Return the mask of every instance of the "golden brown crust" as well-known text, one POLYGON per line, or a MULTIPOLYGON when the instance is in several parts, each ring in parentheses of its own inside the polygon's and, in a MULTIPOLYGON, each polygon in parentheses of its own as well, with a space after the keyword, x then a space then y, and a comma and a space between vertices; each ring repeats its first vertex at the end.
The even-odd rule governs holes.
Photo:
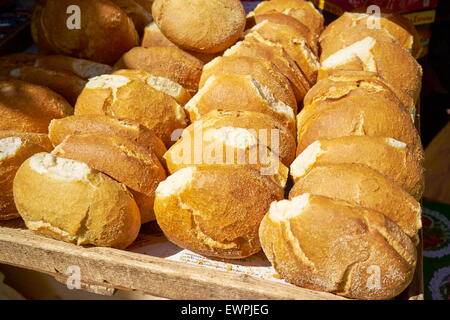
POLYGON ((44 53, 57 53, 76 56, 107 64, 113 64, 125 52, 138 44, 139 38, 132 21, 125 12, 116 5, 107 0, 92 1, 88 0, 79 0, 75 2, 71 0, 51 0, 37 3, 32 17, 31 26, 33 38, 40 51, 44 53), (74 4, 78 5, 82 14, 80 28, 69 30, 67 26, 67 8, 74 4))
MULTIPOLYGON (((283 198, 283 190, 274 183, 270 178, 261 175, 259 171, 248 167, 228 165, 198 166, 194 171, 191 179, 179 194, 165 195, 157 190, 155 202, 155 213, 159 225, 169 240, 182 247, 204 255, 231 259, 247 257, 259 251, 258 227, 271 202, 283 198)), ((176 175, 183 171, 177 171, 176 175)))
POLYGON ((87 168, 86 173, 78 178, 70 176, 71 172, 63 169, 62 161, 69 161, 46 154, 40 153, 25 161, 19 169, 14 180, 14 198, 19 212, 29 229, 48 237, 81 245, 91 245, 113 247, 123 249, 132 243, 136 238, 141 224, 139 210, 132 196, 125 186, 117 182, 106 175, 95 170, 90 170, 84 163, 77 166, 87 168), (39 168, 43 170, 41 173, 35 170, 33 164, 37 159, 46 157, 43 163, 39 168), (58 166, 60 176, 50 173, 50 169, 55 170, 58 166), (68 178, 62 178, 65 174, 68 178))
POLYGON ((50 151, 52 147, 47 135, 43 134, 25 133, 18 133, 10 131, 0 131, 0 143, 5 147, 13 144, 13 140, 19 140, 20 144, 11 156, 4 157, 3 150, 0 150, 0 220, 7 220, 19 217, 18 213, 15 206, 13 196, 13 180, 18 169, 23 162, 34 154, 39 152, 50 151))
POLYGON ((387 217, 399 225, 406 234, 412 239, 417 239, 417 233, 421 226, 421 208, 419 203, 411 196, 389 178, 369 167, 361 164, 328 164, 316 166, 296 182, 289 195, 290 199, 305 193, 313 194, 347 201, 353 205, 363 207, 383 213, 387 217))
POLYGON ((24 66, 11 71, 10 75, 14 78, 47 87, 66 98, 71 105, 75 105, 77 98, 86 84, 86 81, 71 73, 66 71, 54 70, 40 67, 24 66))
POLYGON ((204 66, 199 85, 200 89, 212 74, 216 76, 224 74, 239 75, 249 75, 269 89, 277 99, 292 107, 296 115, 297 113, 297 102, 291 86, 288 80, 279 70, 276 66, 269 61, 257 58, 244 56, 222 56, 224 57, 217 58, 210 63, 204 66))
POLYGON ((133 22, 137 32, 142 35, 144 29, 153 19, 150 10, 145 9, 138 1, 132 0, 109 0, 117 5, 130 17, 133 22))
POLYGON ((10 79, 10 71, 19 67, 28 66, 33 66, 36 62, 40 55, 31 53, 16 53, 14 54, 6 55, 0 57, 0 80, 6 80, 10 79))
POLYGON ((153 131, 147 128, 136 121, 128 119, 118 119, 103 115, 78 115, 76 116, 71 116, 60 119, 52 120, 49 126, 49 137, 54 146, 60 144, 67 136, 83 134, 101 134, 121 137, 130 140, 139 145, 155 153, 159 160, 162 160, 163 155, 167 150, 162 141, 155 135, 153 131))
POLYGON ((152 10, 155 20, 159 27, 166 37, 179 46, 185 49, 197 52, 206 53, 216 53, 225 50, 236 42, 239 38, 244 30, 245 24, 245 12, 242 3, 237 0, 217 0, 213 2, 206 0, 156 0, 153 5, 152 10))
POLYGON ((201 74, 203 66, 202 62, 191 55, 176 47, 151 47, 149 48, 135 47, 123 55, 121 59, 116 63, 116 67, 122 69, 136 69, 146 71, 154 75, 167 78, 181 85, 188 90, 195 91, 198 89, 198 84, 201 74))
MULTIPOLYGON (((413 196, 417 201, 421 198, 424 188, 424 172, 423 168, 410 147, 403 143, 386 137, 361 136, 348 136, 327 140, 319 140, 314 143, 320 145, 320 150, 318 156, 311 165, 306 168, 306 172, 311 168, 317 165, 321 165, 343 163, 357 163, 366 165, 393 179, 399 185, 413 196)), ((295 180, 300 179, 304 175, 299 176, 293 176, 295 180)))
POLYGON ((271 213, 267 214, 261 224, 259 233, 263 250, 275 269, 286 280, 296 285, 312 289, 331 292, 351 298, 362 299, 387 299, 395 297, 407 287, 413 278, 417 255, 414 245, 396 224, 378 212, 358 207, 351 206, 344 202, 324 197, 310 195, 305 208, 288 212, 294 216, 275 221, 271 213))
POLYGON ((173 144, 172 135, 174 131, 187 126, 187 119, 181 106, 170 96, 154 89, 149 85, 139 80, 130 80, 128 83, 116 89, 106 88, 85 88, 82 92, 77 101, 75 108, 75 115, 98 114, 112 116, 116 118, 126 118, 138 121, 143 125, 152 130, 163 141, 166 146, 173 144))
POLYGON ((0 130, 8 130, 24 132, 47 133, 49 124, 52 119, 61 118, 73 114, 73 109, 67 101, 61 96, 47 88, 18 80, 10 80, 8 81, 0 81, 0 130))
POLYGON ((46 56, 40 56, 36 59, 35 66, 54 70, 60 70, 70 72, 83 79, 87 79, 104 74, 112 72, 112 67, 108 65, 84 59, 80 59, 72 57, 60 55, 48 55, 46 56))

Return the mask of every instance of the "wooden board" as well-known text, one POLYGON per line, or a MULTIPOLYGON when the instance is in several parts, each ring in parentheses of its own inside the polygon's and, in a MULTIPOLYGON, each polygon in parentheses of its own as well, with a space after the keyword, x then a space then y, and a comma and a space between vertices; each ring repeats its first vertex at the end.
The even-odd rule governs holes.
MULTIPOLYGON (((12 222, 3 223, 0 229, 0 263, 7 264, 37 271, 50 275, 62 282, 66 282, 70 265, 80 267, 82 289, 97 293, 109 295, 116 289, 135 290, 158 297, 173 299, 229 299, 233 300, 250 299, 267 299, 340 300, 345 298, 331 294, 300 288, 286 283, 275 277, 271 280, 241 272, 236 272, 240 267, 246 270, 241 261, 227 262, 202 258, 218 266, 230 266, 220 269, 205 266, 204 262, 198 265, 170 260, 165 253, 155 252, 155 256, 150 255, 152 246, 156 249, 158 244, 171 245, 160 235, 142 233, 129 251, 96 247, 86 248, 43 237, 24 229, 20 219, 12 222)), ((422 299, 422 268, 419 262, 414 283, 401 295, 400 299, 422 299)))

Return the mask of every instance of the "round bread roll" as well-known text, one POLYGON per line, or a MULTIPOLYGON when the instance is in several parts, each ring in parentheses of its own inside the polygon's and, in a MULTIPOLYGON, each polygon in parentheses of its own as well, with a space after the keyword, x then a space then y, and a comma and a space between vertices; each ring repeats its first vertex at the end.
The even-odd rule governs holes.
POLYGON ((355 299, 390 299, 401 293, 412 281, 417 259, 416 250, 412 242, 397 225, 381 213, 360 207, 352 206, 345 202, 320 196, 305 194, 292 199, 272 203, 269 211, 262 221, 259 232, 261 244, 264 252, 276 270, 286 281, 302 287, 329 292, 355 299))
POLYGON ((331 88, 327 85, 331 84, 343 82, 350 82, 357 83, 363 81, 370 81, 374 80, 377 82, 382 82, 384 86, 389 88, 395 94, 405 107, 408 111, 409 110, 414 113, 416 108, 414 99, 410 96, 401 90, 391 85, 378 76, 376 72, 363 71, 341 70, 337 69, 339 70, 334 70, 328 73, 326 78, 319 80, 315 86, 315 89, 308 92, 309 93, 305 98, 305 104, 311 104, 312 99, 310 98, 315 96, 317 92, 316 89, 324 85, 323 90, 328 92, 331 88))
POLYGON ((280 44, 297 64, 299 68, 304 74, 310 85, 312 85, 316 82, 318 69, 320 68, 319 60, 312 50, 310 49, 310 45, 307 40, 308 38, 308 33, 304 33, 298 32, 298 30, 286 24, 275 23, 268 20, 264 20, 249 31, 249 35, 256 33, 261 36, 264 40, 275 43, 280 44))
POLYGON ((322 33, 324 26, 324 18, 311 1, 295 0, 273 0, 269 1, 262 1, 250 15, 256 16, 269 13, 278 12, 293 17, 306 26, 316 38, 322 33))
POLYGON ((356 206, 360 206, 380 212, 393 221, 412 239, 418 242, 417 232, 421 227, 421 206, 415 199, 389 178, 369 167, 361 164, 328 164, 314 167, 300 179, 299 178, 290 192, 289 197, 291 199, 302 194, 307 193, 343 200, 356 206))
POLYGON ((132 196, 125 186, 117 182, 106 175, 91 168, 84 163, 72 160, 60 158, 48 153, 38 153, 24 162, 17 172, 13 187, 15 204, 28 229, 45 236, 79 245, 91 245, 113 247, 123 249, 130 245, 136 238, 141 224, 139 210, 132 196))
POLYGON ((191 93, 186 89, 179 84, 167 78, 155 76, 145 71, 139 70, 125 69, 124 69, 113 72, 114 75, 121 75, 127 77, 131 79, 135 79, 140 80, 146 83, 155 89, 164 93, 172 97, 181 105, 185 105, 192 97, 191 93))
MULTIPOLYGON (((246 129, 256 137, 260 144, 268 146, 271 151, 279 155, 281 161, 284 165, 289 166, 295 158, 295 153, 296 145, 295 136, 282 122, 264 113, 248 111, 234 111, 214 110, 202 116, 200 120, 196 121, 197 127, 201 127, 202 130, 213 129, 219 129, 223 127, 233 127, 246 129)), ((183 132, 182 137, 186 135, 193 136, 195 127, 191 124, 183 132)))
POLYGON ((295 132, 295 117, 293 109, 281 101, 277 100, 269 89, 250 76, 222 75, 214 76, 209 77, 205 84, 189 102, 185 105, 185 109, 189 112, 190 118, 192 122, 199 119, 203 115, 213 110, 219 109, 228 111, 233 110, 251 111, 264 113, 282 121, 293 132, 295 132))
POLYGON ((52 70, 40 67, 26 66, 11 70, 10 75, 14 78, 47 87, 64 97, 71 105, 75 105, 77 98, 86 84, 86 81, 71 73, 66 71, 52 70))
POLYGON ((345 79, 334 78, 332 77, 323 79, 317 82, 306 95, 304 100, 303 117, 309 116, 309 111, 320 111, 321 102, 328 101, 332 101, 340 99, 344 99, 349 96, 359 95, 368 97, 366 99, 378 100, 387 99, 392 102, 399 105, 409 113, 414 122, 416 111, 415 105, 411 104, 407 106, 404 105, 401 100, 389 87, 384 81, 377 77, 373 76, 369 78, 362 78, 356 77, 353 79, 349 78, 345 79))
POLYGON ((390 85, 410 96, 417 103, 420 93, 421 87, 422 71, 421 67, 408 51, 396 44, 379 41, 371 37, 367 37, 339 51, 322 60, 321 68, 319 71, 319 79, 325 78, 330 71, 337 69, 375 72, 390 85))
POLYGON ((187 126, 187 119, 184 110, 173 98, 166 94, 155 89, 146 83, 140 80, 134 80, 124 76, 116 75, 105 75, 93 78, 89 81, 79 97, 75 109, 75 115, 94 114, 100 114, 112 116, 118 118, 128 118, 139 122, 151 130, 163 141, 166 146, 173 144, 172 135, 174 131, 187 126))
POLYGON ((10 80, 10 71, 19 67, 28 66, 33 66, 36 62, 40 55, 32 53, 17 53, 13 54, 7 55, 0 57, 0 80, 10 80))
POLYGON ((269 61, 263 59, 245 56, 223 56, 215 59, 204 66, 199 85, 200 89, 212 75, 216 76, 221 75, 249 75, 271 91, 276 99, 279 100, 292 107, 296 115, 297 111, 297 102, 291 86, 288 80, 279 70, 276 66, 269 61))
POLYGON ((87 79, 104 74, 111 73, 113 68, 111 66, 84 59, 80 59, 61 55, 48 55, 46 56, 41 56, 36 59, 35 66, 37 67, 49 69, 54 70, 60 70, 70 72, 83 79, 87 79))
POLYGON ((257 136, 256 130, 249 130, 242 128, 228 126, 204 129, 201 119, 190 126, 193 127, 177 141, 168 151, 164 156, 169 172, 173 173, 183 168, 199 165, 222 164, 233 164, 237 165, 250 166, 260 170, 261 174, 269 176, 283 189, 286 185, 288 174, 288 168, 282 164, 278 155, 272 152, 268 146, 260 143, 256 136, 257 136))
POLYGON ((49 0, 38 2, 35 7, 31 22, 31 29, 34 41, 42 53, 57 53, 74 56, 108 64, 114 64, 122 54, 138 44, 139 38, 134 25, 132 21, 125 12, 109 0, 100 0, 96 1, 86 0, 49 0), (69 6, 78 5, 80 14, 80 26, 77 25, 76 11, 70 11, 72 16, 67 13, 69 6), (74 24, 73 28, 69 29, 68 23, 74 24))
POLYGON ((316 140, 325 139, 331 139, 346 136, 374 136, 389 137, 406 143, 411 149, 416 158, 422 163, 423 157, 423 150, 421 144, 419 135, 412 121, 411 116, 397 100, 391 99, 395 95, 385 95, 380 91, 375 88, 370 89, 369 87, 361 91, 356 91, 352 94, 345 96, 340 99, 331 99, 322 101, 305 107, 297 117, 298 137, 298 145, 297 154, 299 154, 308 146, 316 140))
POLYGON ((318 140, 309 145, 295 160, 290 167, 290 172, 295 182, 299 181, 313 168, 317 166, 324 165, 342 163, 359 163, 370 167, 378 171, 391 179, 409 193, 417 200, 420 200, 424 189, 424 171, 413 150, 404 143, 391 138, 382 137, 360 136, 347 136, 334 139, 326 140, 318 140))
POLYGON ((202 72, 203 64, 200 60, 185 52, 175 47, 172 46, 168 47, 152 47, 148 48, 136 47, 124 54, 115 66, 120 69, 134 69, 146 71, 155 76, 161 77, 169 79, 178 84, 191 91, 197 91, 198 87, 198 83, 202 72))
POLYGON ((145 9, 138 1, 132 0, 109 0, 118 6, 130 17, 133 22, 137 32, 142 36, 144 29, 147 25, 153 21, 152 15, 150 10, 145 9))
POLYGON ((320 44, 322 51, 322 59, 325 59, 332 54, 348 46, 369 36, 379 41, 390 42, 397 44, 414 54, 413 50, 417 49, 414 46, 414 37, 407 29, 391 20, 386 16, 382 15, 378 17, 365 13, 354 13, 346 12, 328 26, 320 36, 320 44))
POLYGON ((232 259, 244 258, 256 253, 260 250, 258 231, 259 225, 271 202, 283 198, 283 190, 269 177, 261 175, 259 171, 250 167, 227 165, 211 165, 205 166, 184 168, 178 171, 159 184, 157 189, 154 207, 157 221, 167 238, 172 242, 186 249, 208 256, 232 259))
POLYGON ((51 144, 48 138, 45 134, 24 133, 17 133, 9 131, 0 131, 0 220, 7 220, 19 217, 19 215, 14 204, 13 191, 13 183, 14 177, 18 169, 23 162, 34 154, 37 153, 51 150, 51 144))
POLYGON ((155 0, 152 9, 152 11, 155 21, 160 29, 166 37, 179 46, 185 49, 197 52, 208 53, 214 53, 222 51, 226 49, 235 43, 243 33, 245 26, 245 12, 242 3, 238 0, 218 0, 214 1, 202 0, 155 0))
MULTIPOLYGON (((151 208, 153 203, 155 190, 160 181, 166 179, 166 172, 153 152, 127 139, 116 136, 109 136, 101 134, 70 135, 60 144, 56 147, 52 153, 56 156, 70 159, 86 163, 90 167, 108 175, 133 190, 143 194, 139 199, 145 203, 136 202, 140 209, 145 208, 151 208)), ((154 219, 153 210, 147 211, 141 210, 141 222, 145 223, 154 219)))
POLYGON ((47 88, 19 80, 11 80, 7 81, 0 81, 0 130, 8 130, 24 132, 47 133, 49 124, 52 119, 64 117, 73 114, 73 108, 63 97, 47 88))
POLYGON ((255 33, 253 34, 249 34, 244 41, 239 42, 224 53, 224 56, 240 56, 255 57, 270 61, 271 61, 290 82, 297 100, 297 103, 301 103, 308 90, 310 89, 310 85, 303 74, 296 64, 283 48, 281 45, 264 40, 259 34, 255 33))
POLYGON ((88 134, 102 134, 112 136, 116 136, 130 140, 152 152, 157 156, 160 161, 163 161, 163 156, 167 150, 163 142, 156 136, 154 132, 134 120, 126 119, 118 119, 103 115, 79 115, 75 116, 71 116, 61 119, 52 120, 49 126, 49 137, 54 146, 60 144, 67 137, 71 135, 88 134))

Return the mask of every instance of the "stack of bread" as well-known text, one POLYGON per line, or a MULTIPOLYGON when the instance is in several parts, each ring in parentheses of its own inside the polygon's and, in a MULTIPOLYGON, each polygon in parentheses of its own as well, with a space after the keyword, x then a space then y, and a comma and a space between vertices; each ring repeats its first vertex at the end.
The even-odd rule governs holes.
POLYGON ((264 252, 280 275, 288 281, 300 286, 326 291, 353 298, 368 299, 385 299, 394 297, 403 291, 412 280, 417 262, 416 246, 419 240, 418 233, 421 227, 421 208, 419 203, 423 190, 423 152, 419 135, 414 124, 416 103, 420 93, 422 70, 412 55, 414 37, 405 29, 384 17, 375 17, 360 13, 346 13, 328 26, 320 36, 321 62, 317 83, 305 96, 303 109, 297 117, 298 138, 297 157, 290 167, 290 173, 295 183, 289 194, 289 199, 274 203, 260 225, 260 238, 264 252))

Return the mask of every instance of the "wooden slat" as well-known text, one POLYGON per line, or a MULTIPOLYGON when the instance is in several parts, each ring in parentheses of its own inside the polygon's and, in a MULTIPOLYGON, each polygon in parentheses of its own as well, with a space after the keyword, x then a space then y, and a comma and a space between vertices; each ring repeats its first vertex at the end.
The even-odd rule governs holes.
POLYGON ((229 299, 233 300, 250 299, 287 299, 320 300, 345 299, 335 295, 306 289, 266 280, 257 279, 248 275, 209 269, 141 254, 116 249, 95 247, 85 248, 47 238, 34 234, 28 230, 0 227, 0 263, 8 264, 38 271, 61 278, 65 276, 69 266, 80 266, 82 282, 109 292, 106 288, 128 290, 136 290, 159 297, 174 299, 229 299))

